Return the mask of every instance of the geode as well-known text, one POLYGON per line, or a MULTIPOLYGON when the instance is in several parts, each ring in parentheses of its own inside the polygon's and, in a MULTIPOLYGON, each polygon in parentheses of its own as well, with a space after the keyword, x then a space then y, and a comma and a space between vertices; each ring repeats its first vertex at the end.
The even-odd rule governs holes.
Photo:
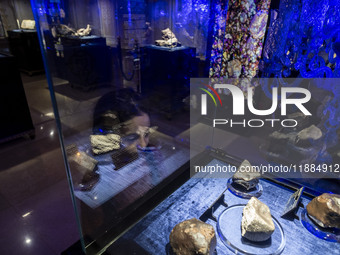
POLYGON ((310 147, 322 137, 322 132, 319 128, 314 125, 312 125, 309 127, 304 129, 298 133, 296 137, 295 144, 297 146, 306 148, 310 147))
POLYGON ((203 222, 195 218, 186 220, 176 225, 173 229, 170 234, 170 244, 174 253, 178 255, 191 255, 195 254, 206 255, 212 255, 216 247, 216 237, 214 229, 211 225, 203 222))
POLYGON ((340 195, 334 194, 325 193, 315 198, 307 205, 307 210, 308 214, 316 223, 322 227, 331 227, 340 228, 340 195))
POLYGON ((237 184, 243 187, 248 190, 249 190, 255 187, 259 182, 258 178, 262 177, 261 176, 259 172, 254 169, 253 168, 248 160, 244 160, 241 164, 237 171, 233 176, 232 179, 233 183, 237 184))
POLYGON ((115 150, 120 148, 120 144, 121 138, 119 135, 113 134, 109 134, 105 135, 91 135, 90 138, 93 154, 100 154, 105 153, 110 151, 115 150))
POLYGON ((242 236, 251 241, 258 242, 265 241, 269 239, 274 231, 275 227, 270 211, 269 207, 265 204, 261 202, 256 198, 252 197, 244 208, 243 213, 241 225, 242 231, 242 236))

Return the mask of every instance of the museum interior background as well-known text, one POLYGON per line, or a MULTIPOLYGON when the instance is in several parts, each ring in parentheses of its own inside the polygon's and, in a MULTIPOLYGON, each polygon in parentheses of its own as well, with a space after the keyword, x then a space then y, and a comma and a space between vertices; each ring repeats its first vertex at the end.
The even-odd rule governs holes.
MULTIPOLYGON (((270 180, 256 180, 254 188, 242 192, 230 184, 233 178, 189 178, 192 162, 202 165, 220 164, 238 166, 246 159, 253 163, 293 164, 310 163, 332 165, 340 163, 339 129, 340 121, 339 89, 336 83, 300 82, 302 78, 340 78, 340 0, 163 0, 159 1, 149 0, 0 0, 0 61, 1 105, 0 152, 1 156, 0 187, 1 254, 79 254, 82 250, 89 254, 174 254, 174 247, 169 241, 170 232, 177 223, 194 217, 213 225, 218 234, 215 254, 231 254, 236 251, 259 253, 259 248, 275 254, 308 254, 317 250, 329 255, 339 247, 340 233, 336 228, 321 230, 313 222, 304 208, 314 197, 323 193, 340 194, 339 174, 335 172, 315 178, 305 175, 289 180, 272 176, 270 180), (225 78, 233 79, 243 92, 251 84, 256 107, 266 109, 270 107, 271 84, 252 83, 256 78, 272 78, 285 86, 301 86, 312 91, 312 98, 308 105, 313 113, 312 117, 303 116, 291 107, 288 111, 289 117, 300 122, 293 131, 283 128, 247 129, 220 127, 214 131, 209 126, 211 116, 230 111, 232 101, 230 93, 222 89, 218 93, 224 105, 206 117, 196 113, 200 107, 191 90, 190 78, 210 78, 213 83, 225 78), (276 228, 269 242, 253 246, 229 237, 221 222, 231 220, 226 214, 235 212, 253 196, 267 204, 271 210, 276 228), (305 188, 302 198, 295 194, 296 217, 289 219, 280 217, 288 198, 301 188, 305 188), (294 246, 303 236, 305 245, 294 246), (197 140, 204 145, 196 150, 197 140), (222 216, 217 220, 208 213, 222 216), (304 143, 301 134, 307 136, 304 143)), ((202 84, 208 94, 216 91, 202 84)))

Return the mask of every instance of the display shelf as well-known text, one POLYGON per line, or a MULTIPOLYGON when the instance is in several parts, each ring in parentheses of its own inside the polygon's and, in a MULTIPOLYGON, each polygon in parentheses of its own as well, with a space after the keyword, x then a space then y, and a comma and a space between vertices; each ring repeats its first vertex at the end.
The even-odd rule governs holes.
MULTIPOLYGON (((174 139, 157 131, 152 135, 163 146, 158 150, 153 151, 143 150, 137 150, 139 158, 132 162, 115 171, 111 156, 116 152, 114 151, 99 155, 94 155, 91 150, 91 146, 89 142, 89 137, 84 137, 77 141, 79 150, 83 151, 95 159, 99 161, 97 173, 101 176, 98 182, 90 191, 84 191, 76 190, 74 195, 88 206, 94 209, 99 207, 124 191, 128 192, 127 190, 135 183, 140 182, 144 183, 140 187, 139 194, 144 193, 156 186, 164 179, 173 173, 177 169, 187 162, 187 157, 189 154, 189 149, 186 147, 177 143, 174 139)), ((121 208, 124 203, 120 204, 121 208)))
MULTIPOLYGON (((106 251, 110 254, 115 254, 116 247, 123 244, 126 240, 131 240, 139 246, 141 251, 151 254, 166 254, 166 246, 169 241, 169 235, 173 227, 180 222, 194 217, 199 218, 220 195, 225 189, 227 180, 222 178, 216 179, 202 178, 200 179, 192 178, 181 187, 152 211, 121 238, 118 242, 106 251)), ((285 188, 266 180, 261 179, 260 182, 263 187, 263 193, 259 200, 267 204, 270 209, 272 214, 282 226, 286 236, 286 246, 281 254, 293 255, 304 254, 318 254, 319 251, 325 254, 334 254, 334 251, 338 249, 338 244, 327 242, 318 238, 305 229, 299 219, 287 220, 280 217, 286 202, 295 191, 285 188)), ((224 192, 226 203, 230 206, 241 204, 246 204, 248 200, 234 195, 229 191, 224 192)), ((217 254, 234 254, 222 242, 217 236, 217 254)), ((302 203, 306 206, 311 199, 307 197, 302 197, 302 203)), ((216 218, 226 207, 221 207, 214 214, 216 218)), ((208 218, 207 222, 216 228, 216 222, 208 218)), ((216 164, 215 158, 210 164, 216 164)), ((223 162, 218 161, 221 165, 223 162)))
POLYGON ((241 236, 241 227, 242 215, 245 205, 234 205, 229 207, 220 214, 218 218, 217 228, 217 232, 222 242, 228 249, 232 251, 236 254, 267 255, 276 255, 280 254, 283 250, 285 246, 286 242, 286 238, 282 227, 278 220, 274 217, 272 217, 275 226, 275 230, 269 239, 265 241, 261 242, 253 242, 246 239, 241 236))

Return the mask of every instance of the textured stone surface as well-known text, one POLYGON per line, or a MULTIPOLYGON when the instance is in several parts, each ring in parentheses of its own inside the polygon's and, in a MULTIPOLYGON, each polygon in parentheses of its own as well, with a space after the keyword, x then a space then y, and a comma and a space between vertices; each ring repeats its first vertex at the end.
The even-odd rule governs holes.
POLYGON ((121 139, 119 135, 113 134, 110 134, 106 135, 91 135, 90 138, 93 154, 100 154, 108 152, 120 148, 120 141, 121 139))
POLYGON ((170 47, 176 47, 179 43, 174 33, 168 28, 163 30, 162 31, 162 40, 157 40, 156 39, 155 44, 159 46, 170 47))
POLYGON ((313 199, 307 206, 307 211, 309 216, 318 224, 322 227, 333 227, 340 228, 340 195, 325 193, 313 199))
POLYGON ((232 176, 233 183, 240 185, 248 190, 255 188, 259 181, 258 179, 261 176, 259 172, 254 170, 248 160, 244 160, 241 164, 236 173, 232 176))
POLYGON ((75 32, 75 36, 86 36, 90 34, 92 29, 90 25, 88 23, 86 28, 84 28, 78 29, 76 33, 75 32))
POLYGON ((257 198, 253 197, 249 201, 243 210, 243 214, 241 226, 242 228, 242 236, 249 240, 257 242, 264 241, 270 238, 275 229, 274 223, 272 219, 269 207, 265 204, 259 201, 257 198))
POLYGON ((189 220, 184 221, 176 225, 173 229, 170 234, 170 244, 175 254, 180 255, 191 255, 195 254, 206 255, 212 255, 216 247, 216 238, 214 228, 210 225, 194 218, 189 220))
POLYGON ((319 128, 314 125, 311 125, 311 126, 305 129, 304 129, 297 134, 295 143, 297 146, 304 147, 308 147, 312 146, 314 142, 318 141, 322 136, 322 132, 319 128))

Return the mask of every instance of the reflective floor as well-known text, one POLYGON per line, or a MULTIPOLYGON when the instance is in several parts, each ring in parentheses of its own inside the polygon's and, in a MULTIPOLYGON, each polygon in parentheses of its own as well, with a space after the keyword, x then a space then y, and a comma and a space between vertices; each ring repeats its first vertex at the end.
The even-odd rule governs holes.
POLYGON ((35 126, 36 134, 36 139, 20 138, 0 145, 0 236, 0 254, 59 254, 78 240, 79 236, 64 167, 49 93, 44 75, 38 75, 31 77, 21 74, 33 122, 35 126))

